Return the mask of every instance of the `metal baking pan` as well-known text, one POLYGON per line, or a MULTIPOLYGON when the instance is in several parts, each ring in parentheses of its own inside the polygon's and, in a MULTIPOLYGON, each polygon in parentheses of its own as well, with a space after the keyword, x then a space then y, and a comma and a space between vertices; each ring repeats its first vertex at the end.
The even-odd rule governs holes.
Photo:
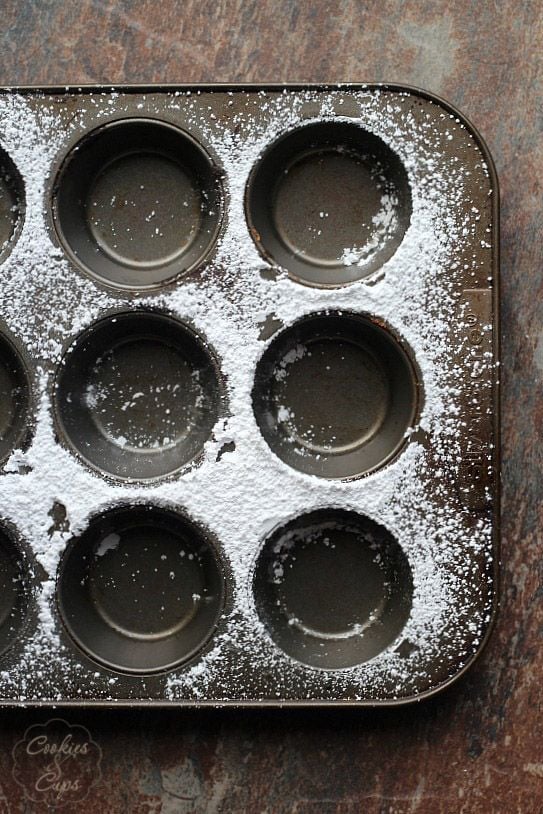
POLYGON ((498 184, 492 160, 477 130, 448 103, 414 88, 388 85, 286 86, 215 86, 19 88, 0 92, 0 700, 5 705, 224 705, 393 704, 418 700, 448 686, 474 661, 487 639, 497 605, 499 486, 498 184))

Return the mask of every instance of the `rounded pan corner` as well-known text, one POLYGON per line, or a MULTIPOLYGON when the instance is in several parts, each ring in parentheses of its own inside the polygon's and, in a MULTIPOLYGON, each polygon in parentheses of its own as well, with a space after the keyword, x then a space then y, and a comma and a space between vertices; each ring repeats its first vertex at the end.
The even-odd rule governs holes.
POLYGON ((392 706, 409 705, 428 700, 445 692, 463 678, 480 658, 485 650, 490 639, 495 626, 498 613, 499 599, 497 591, 495 591, 493 603, 490 618, 486 625, 483 637, 475 650, 464 664, 450 676, 433 686, 431 686, 419 693, 390 701, 386 700, 377 704, 379 706, 392 706))
POLYGON ((453 114, 467 130, 479 147, 488 166, 493 186, 498 194, 495 197, 497 205, 499 198, 499 181, 496 166, 491 152, 485 139, 482 135, 480 131, 466 115, 455 105, 440 95, 426 89, 414 85, 398 83, 372 83, 366 87, 378 87, 382 89, 389 89, 393 91, 399 91, 408 92, 427 100, 437 105, 447 112, 453 114))

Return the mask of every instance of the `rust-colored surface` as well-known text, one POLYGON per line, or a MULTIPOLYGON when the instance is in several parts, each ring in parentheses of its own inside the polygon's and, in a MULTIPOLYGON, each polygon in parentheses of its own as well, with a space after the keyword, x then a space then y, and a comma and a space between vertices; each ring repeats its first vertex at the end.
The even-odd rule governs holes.
MULTIPOLYGON (((86 726, 102 752, 101 770, 85 801, 57 809, 66 812, 163 812, 267 812, 271 814, 363 814, 543 812, 543 499, 543 397, 543 239, 542 123, 543 19, 541 3, 410 2, 328 2, 171 0, 83 0, 79 2, 8 0, 2 4, 0 85, 91 82, 304 81, 398 81, 422 86, 456 103, 484 134, 496 161, 502 189, 503 397, 503 484, 502 605, 497 627, 482 658, 463 680, 443 695, 414 708, 371 711, 200 711, 186 712, 60 711, 66 722, 86 726)), ((54 810, 28 800, 13 776, 12 749, 28 727, 60 714, 48 710, 0 713, 0 812, 37 812, 54 810)))

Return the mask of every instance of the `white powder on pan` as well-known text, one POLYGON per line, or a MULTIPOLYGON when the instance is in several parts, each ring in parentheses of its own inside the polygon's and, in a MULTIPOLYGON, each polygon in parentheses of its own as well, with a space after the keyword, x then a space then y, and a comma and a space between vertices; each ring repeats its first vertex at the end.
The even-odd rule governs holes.
MULTIPOLYGON (((484 633, 492 607, 480 574, 493 549, 490 517, 471 515, 458 500, 457 485, 463 453, 460 445, 465 368, 461 364, 464 327, 458 301, 466 280, 479 278, 475 240, 489 239, 489 216, 471 205, 474 188, 488 189, 486 168, 479 153, 476 178, 450 152, 449 135, 465 152, 479 151, 465 127, 444 111, 427 118, 412 106, 412 96, 375 91, 310 91, 269 94, 231 94, 231 116, 210 118, 204 94, 151 95, 143 101, 146 113, 182 120, 208 146, 224 170, 228 207, 216 251, 199 278, 186 279, 159 294, 137 298, 107 293, 74 269, 50 237, 45 183, 68 141, 83 132, 82 110, 93 110, 97 122, 134 111, 131 98, 112 93, 81 96, 70 117, 62 100, 40 101, 6 94, 0 97, 0 140, 15 162, 25 181, 26 211, 22 234, 2 267, 1 318, 38 365, 36 430, 29 450, 14 452, 0 477, 0 513, 18 528, 45 573, 38 598, 39 620, 35 629, 29 628, 22 659, 0 674, 0 696, 25 700, 84 698, 162 697, 173 700, 348 699, 402 698, 440 681, 470 659, 484 633), (232 574, 231 607, 204 657, 159 679, 103 684, 101 673, 73 661, 64 645, 54 599, 56 566, 69 538, 86 527, 89 517, 105 507, 130 500, 176 506, 214 532, 232 574), (228 386, 228 417, 217 423, 201 464, 174 480, 146 486, 112 483, 87 469, 55 439, 50 400, 51 382, 63 348, 108 309, 157 307, 191 322, 215 350, 228 386), (273 455, 260 434, 250 405, 255 366, 267 343, 259 339, 262 318, 271 314, 286 327, 305 314, 339 309, 377 315, 410 345, 423 379, 424 403, 414 438, 393 463, 367 478, 333 483, 295 471, 273 455), (373 279, 326 291, 297 284, 281 270, 272 279, 248 232, 243 205, 245 187, 250 171, 270 141, 292 127, 324 118, 353 120, 380 136, 399 155, 408 173, 413 203, 411 223, 398 250, 373 279), (297 664, 274 646, 256 613, 251 588, 254 563, 264 539, 274 528, 301 514, 328 506, 356 511, 388 527, 410 560, 414 586, 412 613, 399 639, 369 663, 339 671, 323 671, 297 664), (51 508, 56 501, 66 507, 69 529, 51 530, 51 508), (55 660, 60 666, 47 680, 35 680, 38 671, 55 660), (218 455, 224 443, 236 445, 228 455, 218 455), (407 656, 397 652, 402 641, 412 648, 407 656)), ((357 247, 345 247, 344 259, 363 260, 357 247)), ((477 362, 491 367, 492 357, 477 362)))
POLYGON ((387 193, 381 197, 381 208, 371 220, 374 227, 371 238, 362 247, 352 247, 344 250, 341 257, 341 261, 345 266, 354 265, 365 266, 375 251, 382 248, 387 244, 398 228, 398 222, 396 210, 398 199, 396 195, 387 193))

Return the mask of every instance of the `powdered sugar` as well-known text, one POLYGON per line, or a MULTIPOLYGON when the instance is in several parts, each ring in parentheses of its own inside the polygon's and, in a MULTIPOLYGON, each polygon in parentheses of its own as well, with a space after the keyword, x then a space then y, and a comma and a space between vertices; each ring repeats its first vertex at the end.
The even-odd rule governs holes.
POLYGON ((384 247, 391 237, 396 232, 398 225, 397 220, 396 208, 398 204, 398 198, 395 194, 385 193, 381 199, 381 208, 372 219, 372 223, 375 228, 371 237, 364 246, 345 249, 341 258, 342 263, 347 266, 355 264, 359 266, 363 266, 377 249, 384 247))

